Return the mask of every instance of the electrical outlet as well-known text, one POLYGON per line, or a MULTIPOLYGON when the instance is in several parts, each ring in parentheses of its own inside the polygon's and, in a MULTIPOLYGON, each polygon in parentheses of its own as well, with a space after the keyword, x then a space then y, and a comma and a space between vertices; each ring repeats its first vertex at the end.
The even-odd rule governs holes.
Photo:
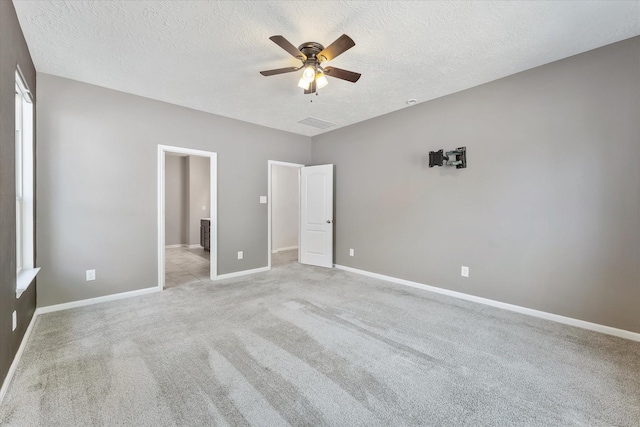
POLYGON ((86 273, 86 281, 92 281, 96 280, 96 273, 95 269, 91 269, 93 270, 87 270, 86 273))
POLYGON ((238 260, 242 260, 243 258, 243 251, 238 251, 237 256, 238 260))
POLYGON ((461 269, 461 276, 465 277, 469 277, 469 267, 465 266, 462 266, 461 269))
POLYGON ((349 249, 349 254, 352 258, 354 255, 354 249, 349 249))
POLYGON ((17 327, 17 312, 15 311, 13 311, 12 316, 12 331, 15 331, 17 327))

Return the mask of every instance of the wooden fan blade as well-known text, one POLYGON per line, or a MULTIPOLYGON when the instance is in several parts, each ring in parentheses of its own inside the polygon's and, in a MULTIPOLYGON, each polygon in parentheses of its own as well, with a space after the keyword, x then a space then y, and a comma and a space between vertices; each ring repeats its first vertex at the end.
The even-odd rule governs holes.
POLYGON ((310 83, 309 89, 304 91, 304 94, 311 94, 316 92, 316 84, 315 80, 310 83))
POLYGON ((269 76, 286 73, 293 72, 297 71, 301 69, 301 67, 288 67, 284 68, 262 71, 259 72, 264 76, 269 76))
POLYGON ((321 62, 328 61, 332 60, 352 47, 355 46, 355 42, 351 38, 345 34, 344 34, 318 54, 317 57, 321 62))
POLYGON ((358 81, 362 74, 342 69, 329 66, 324 68, 325 75, 336 78, 348 81, 354 83, 358 81))
POLYGON ((271 40, 283 49, 296 58, 304 62, 307 58, 306 55, 299 50, 281 35, 276 35, 269 38, 271 40))

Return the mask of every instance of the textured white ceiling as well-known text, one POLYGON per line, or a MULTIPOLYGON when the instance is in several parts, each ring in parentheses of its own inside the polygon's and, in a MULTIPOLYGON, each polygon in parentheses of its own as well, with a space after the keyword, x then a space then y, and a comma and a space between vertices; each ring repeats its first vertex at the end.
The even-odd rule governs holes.
POLYGON ((405 101, 413 97, 422 102, 640 34, 640 1, 519 1, 515 2, 465 1, 161 1, 13 1, 37 70, 278 129, 311 136, 407 107, 405 101), (258 71, 300 64, 267 38, 280 34, 296 46, 309 40, 328 45, 344 32, 353 38, 357 46, 327 64, 362 73, 362 78, 354 84, 330 78, 330 84, 317 95, 304 95, 297 86, 298 72, 263 78, 258 71), (337 124, 325 131, 297 123, 310 115, 337 124))

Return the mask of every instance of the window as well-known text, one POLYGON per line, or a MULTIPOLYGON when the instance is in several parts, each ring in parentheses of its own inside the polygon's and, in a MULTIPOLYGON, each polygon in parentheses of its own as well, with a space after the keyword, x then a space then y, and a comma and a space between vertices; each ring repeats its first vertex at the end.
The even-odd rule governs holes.
POLYGON ((34 160, 33 121, 33 103, 31 95, 19 70, 17 70, 15 81, 15 127, 16 215, 16 269, 17 277, 16 290, 17 298, 21 295, 33 281, 39 269, 34 268, 34 160))

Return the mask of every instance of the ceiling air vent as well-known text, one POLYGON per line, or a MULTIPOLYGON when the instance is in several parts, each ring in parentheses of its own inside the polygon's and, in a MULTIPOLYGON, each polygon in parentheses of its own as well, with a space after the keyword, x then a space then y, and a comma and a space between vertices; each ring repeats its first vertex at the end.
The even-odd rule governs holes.
POLYGON ((326 129, 336 125, 333 123, 326 121, 313 117, 308 117, 304 119, 299 121, 298 123, 320 129, 326 129))

